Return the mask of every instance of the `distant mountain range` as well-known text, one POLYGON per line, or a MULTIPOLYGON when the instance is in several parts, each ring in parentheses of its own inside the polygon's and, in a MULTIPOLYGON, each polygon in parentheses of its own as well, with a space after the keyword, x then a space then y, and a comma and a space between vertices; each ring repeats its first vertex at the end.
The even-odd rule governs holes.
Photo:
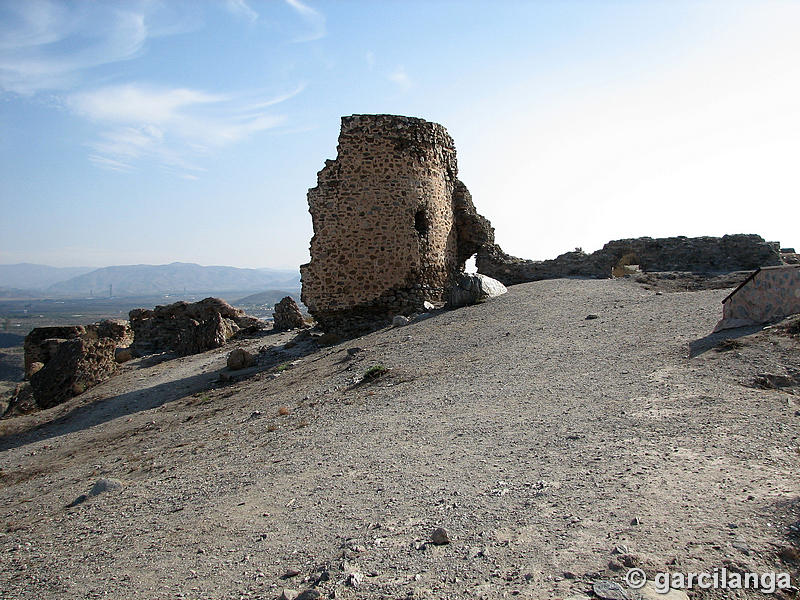
POLYGON ((3 289, 17 288, 48 295, 66 297, 88 296, 105 297, 112 295, 116 297, 191 292, 254 292, 266 289, 279 289, 294 291, 300 288, 299 272, 292 270, 268 269, 245 269, 222 266, 202 266, 197 264, 176 262, 166 265, 132 265, 107 267, 98 269, 84 268, 59 268, 30 264, 0 265, 0 297, 3 289))
POLYGON ((20 264, 0 265, 0 288, 17 288, 21 290, 43 290, 52 285, 95 270, 93 267, 68 267, 62 268, 29 263, 18 263, 20 264))

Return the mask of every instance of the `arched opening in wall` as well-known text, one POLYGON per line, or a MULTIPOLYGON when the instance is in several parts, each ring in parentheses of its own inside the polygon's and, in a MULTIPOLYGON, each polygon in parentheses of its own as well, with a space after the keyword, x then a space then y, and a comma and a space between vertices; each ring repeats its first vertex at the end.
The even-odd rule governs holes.
POLYGON ((631 252, 623 255, 612 269, 611 275, 615 278, 624 277, 631 274, 641 272, 639 261, 635 253, 631 252))
POLYGON ((478 272, 477 268, 476 259, 477 254, 473 254, 471 257, 466 260, 465 264, 464 273, 474 274, 478 272))
POLYGON ((429 221, 427 211, 424 207, 418 210, 415 215, 415 221, 414 225, 417 232, 420 237, 427 237, 429 230, 429 221))

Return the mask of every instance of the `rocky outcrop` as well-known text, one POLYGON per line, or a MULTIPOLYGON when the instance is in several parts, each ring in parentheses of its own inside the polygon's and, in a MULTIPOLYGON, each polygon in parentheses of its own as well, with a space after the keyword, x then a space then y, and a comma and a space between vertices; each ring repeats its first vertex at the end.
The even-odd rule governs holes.
POLYGON ((499 296, 507 292, 506 287, 500 282, 490 277, 480 274, 462 274, 457 280, 455 285, 451 288, 446 305, 450 308, 456 308, 469 305, 481 303, 493 297, 499 296))
POLYGON ((318 324, 325 330, 347 336, 360 333, 391 322, 394 315, 408 315, 422 310, 425 302, 443 303, 451 286, 464 267, 464 262, 483 244, 493 241, 493 232, 488 222, 476 213, 467 189, 457 178, 458 172, 454 142, 443 126, 420 119, 390 115, 353 115, 342 119, 336 160, 329 160, 318 174, 317 186, 308 191, 308 200, 314 231, 310 249, 311 262, 302 266, 302 300, 318 324))
POLYGON ((636 264, 643 272, 676 271, 715 274, 754 269, 763 266, 772 266, 782 264, 778 243, 765 241, 761 236, 738 234, 718 237, 687 238, 682 236, 656 239, 648 237, 610 241, 601 249, 591 254, 587 254, 579 250, 563 254, 552 260, 537 261, 525 260, 508 255, 498 246, 493 244, 484 245, 478 252, 476 263, 479 272, 490 276, 508 285, 531 281, 573 276, 601 278, 611 277, 612 269, 623 261, 629 264, 636 264))
POLYGON ((131 341, 131 329, 126 321, 107 320, 84 326, 35 328, 26 338, 24 344, 25 355, 24 360, 26 376, 30 381, 31 391, 38 407, 47 408, 61 403, 106 379, 116 370, 115 352, 117 348, 129 345, 131 341))
POLYGON ((284 331, 294 329, 307 327, 299 307, 295 301, 291 296, 286 296, 275 305, 275 310, 273 314, 273 330, 278 331, 284 331))
POLYGON ((173 352, 179 355, 188 355, 223 346, 232 336, 240 332, 253 332, 264 327, 264 323, 258 319, 247 315, 242 311, 233 307, 223 300, 216 298, 207 298, 196 303, 180 302, 165 306, 157 306, 154 310, 136 309, 129 312, 130 323, 134 333, 133 352, 139 356, 163 352, 173 352))

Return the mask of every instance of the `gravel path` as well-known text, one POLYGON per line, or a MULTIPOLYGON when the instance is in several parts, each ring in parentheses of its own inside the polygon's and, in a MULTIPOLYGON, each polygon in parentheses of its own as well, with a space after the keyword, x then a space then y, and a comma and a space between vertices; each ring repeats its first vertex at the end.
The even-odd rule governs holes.
MULTIPOLYGON (((797 388, 766 390, 751 386, 758 373, 784 374, 800 367, 798 342, 773 330, 738 330, 706 338, 720 316, 725 289, 657 295, 628 280, 553 280, 515 286, 489 303, 453 311, 311 353, 303 343, 283 351, 288 333, 239 342, 252 350, 266 343, 277 350, 262 354, 261 367, 233 382, 218 382, 228 349, 156 364, 140 363, 64 406, 5 422, 0 430, 0 516, 0 598, 60 599, 65 598, 277 598, 283 588, 314 589, 337 598, 561 598, 590 593, 595 580, 621 580, 628 566, 639 566, 651 576, 660 571, 712 571, 716 568, 792 572, 797 586, 797 555, 790 527, 800 519, 797 388), (65 508, 103 476, 120 479, 124 486, 65 508), (435 527, 445 527, 452 541, 444 546, 428 543, 435 527), (389 368, 384 376, 358 384, 366 370, 379 364, 389 368), (713 346, 730 335, 740 336, 731 351, 717 352, 713 346)), ((735 597, 730 593, 696 590, 691 597, 735 597)), ((763 597, 759 592, 739 592, 738 597, 763 597)))

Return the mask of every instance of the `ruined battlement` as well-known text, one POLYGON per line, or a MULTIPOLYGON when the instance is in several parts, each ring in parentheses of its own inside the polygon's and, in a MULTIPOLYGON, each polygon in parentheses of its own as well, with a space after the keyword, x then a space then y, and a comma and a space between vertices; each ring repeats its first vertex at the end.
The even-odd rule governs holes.
POLYGON ((466 188, 457 178, 457 163, 454 142, 443 126, 417 118, 388 115, 353 115, 342 119, 336 159, 327 161, 318 175, 317 186, 308 191, 308 200, 314 232, 311 242, 311 262, 301 266, 303 286, 302 299, 315 319, 327 330, 358 332, 398 314, 408 314, 420 309, 425 301, 442 302, 455 276, 463 270, 464 260, 492 235, 488 222, 477 216, 466 188), (470 239, 480 238, 470 252, 470 239))

